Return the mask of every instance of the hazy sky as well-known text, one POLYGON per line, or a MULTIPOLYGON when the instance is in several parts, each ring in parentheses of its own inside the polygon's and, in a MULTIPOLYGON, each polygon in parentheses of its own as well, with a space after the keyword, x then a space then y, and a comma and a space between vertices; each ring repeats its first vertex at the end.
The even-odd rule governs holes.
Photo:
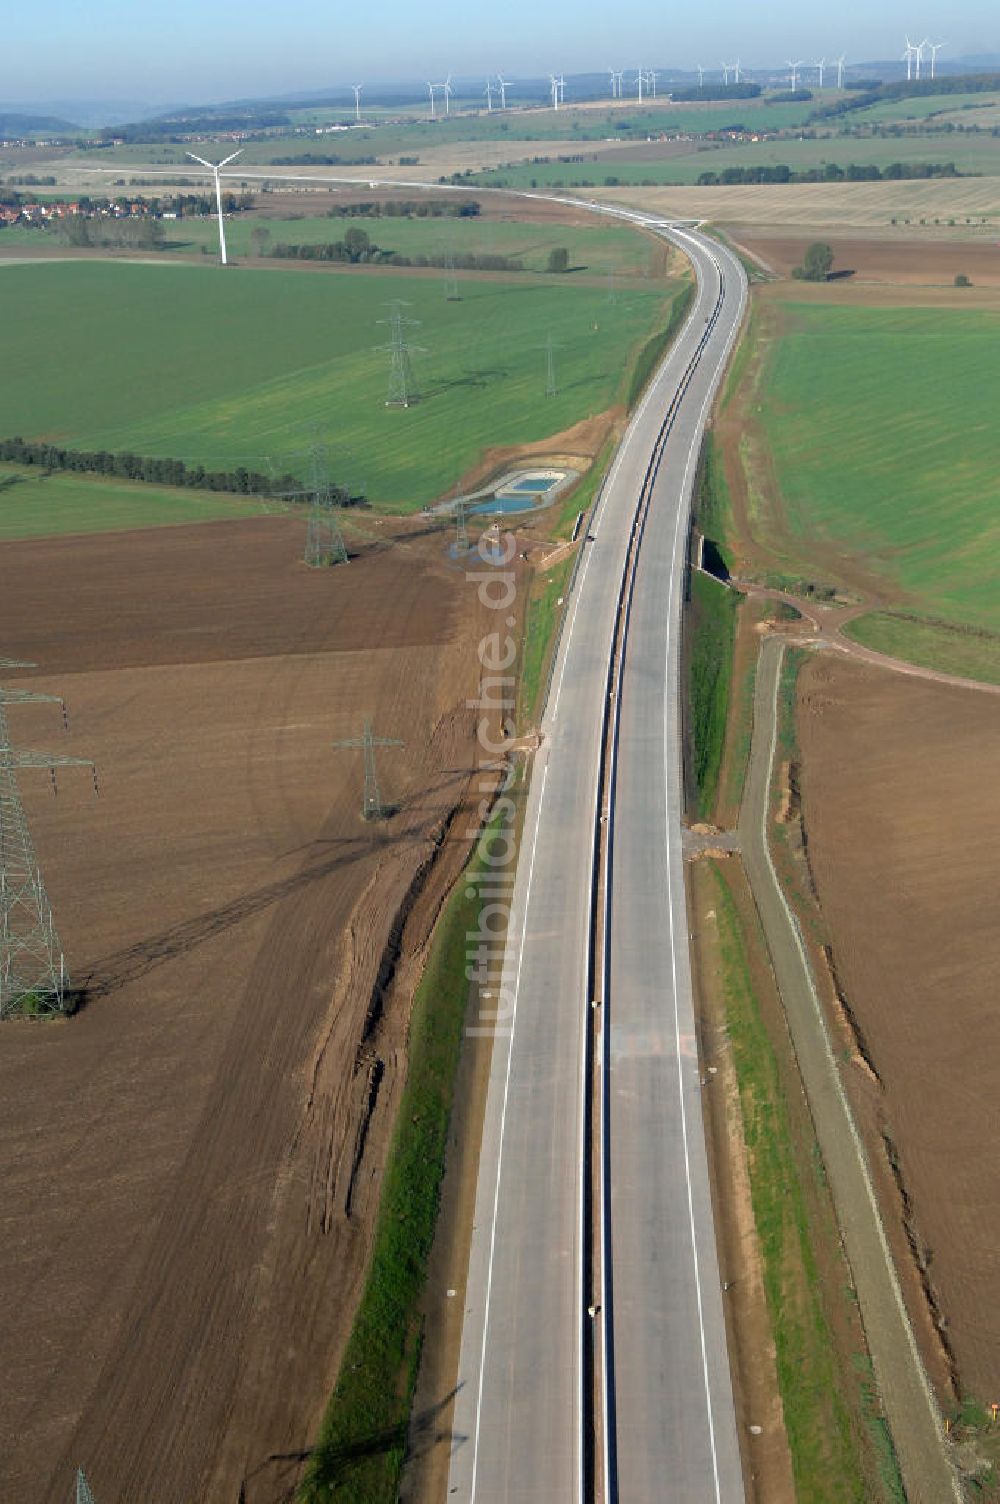
POLYGON ((772 0, 766 8, 727 0, 711 5, 668 7, 645 0, 616 6, 589 0, 399 0, 344 4, 329 0, 81 0, 44 0, 40 3, 5 6, 4 50, 7 61, 0 79, 0 95, 6 102, 63 98, 120 98, 192 103, 348 83, 494 71, 536 76, 552 70, 580 71, 611 66, 711 66, 736 57, 751 65, 845 51, 850 59, 894 57, 901 51, 905 32, 949 43, 941 57, 1000 50, 1000 9, 994 0, 966 0, 946 6, 926 0, 884 0, 876 4, 803 5, 800 0, 772 0))

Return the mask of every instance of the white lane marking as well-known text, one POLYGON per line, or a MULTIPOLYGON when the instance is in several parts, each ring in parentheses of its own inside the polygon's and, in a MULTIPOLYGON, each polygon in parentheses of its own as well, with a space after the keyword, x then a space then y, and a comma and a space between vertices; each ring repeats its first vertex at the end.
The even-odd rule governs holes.
POLYGON ((514 994, 500 1125, 496 1184, 493 1208, 483 1322, 483 1333, 475 1417, 472 1472, 470 1500, 474 1501, 476 1496, 483 1393, 497 1229, 505 1131, 521 974, 524 954, 532 884, 539 831, 547 781, 548 765, 547 759, 543 771, 525 895, 517 968, 515 977, 514 994))
MULTIPOLYGON (((668 913, 674 1007, 675 1044, 689 1223, 695 1279, 701 1356, 716 1504, 721 1504, 722 1497, 708 1359, 701 1272, 694 1210, 688 1124, 684 1092, 678 994, 677 951, 673 888, 671 882, 671 862, 673 845, 671 837, 670 796, 671 785, 669 750, 672 744, 668 722, 669 711, 673 702, 670 668, 672 633, 676 628, 675 611, 676 585, 679 573, 678 558, 682 535, 681 522, 687 515, 684 499, 693 480, 692 471, 699 448, 697 438, 704 430, 705 419, 739 327, 738 319, 728 334, 700 410, 685 469, 677 507, 667 617, 668 626, 664 669, 665 681, 663 743, 665 791, 665 852, 667 868, 668 913)), ((718 261, 710 254, 722 283, 722 271, 718 261)))
MULTIPOLYGON (((624 459, 634 445, 637 429, 649 405, 658 394, 663 383, 667 366, 674 356, 684 336, 692 325, 698 311, 696 298, 695 307, 664 360, 654 380, 645 394, 618 449, 602 489, 593 524, 595 535, 608 497, 611 492, 624 459)), ((560 695, 580 600, 592 552, 588 550, 579 579, 574 590, 574 599, 551 710, 546 717, 554 722, 557 718, 560 695)))

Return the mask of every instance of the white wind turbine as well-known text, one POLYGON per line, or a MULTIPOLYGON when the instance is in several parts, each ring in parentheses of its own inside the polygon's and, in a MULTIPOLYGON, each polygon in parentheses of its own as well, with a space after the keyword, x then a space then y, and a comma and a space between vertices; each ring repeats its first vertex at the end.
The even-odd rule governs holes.
POLYGON ((499 73, 497 76, 497 84, 500 90, 501 106, 501 111, 506 111, 506 96, 505 91, 512 81, 505 81, 499 73))
POLYGON ((704 68, 701 64, 697 65, 697 70, 699 78, 699 88, 703 88, 704 84, 704 68))
POLYGON ((242 148, 217 164, 210 163, 188 151, 186 155, 207 168, 213 173, 215 183, 220 240, 220 256, 221 264, 225 266, 227 262, 227 255, 224 228, 224 223, 221 199, 220 172, 222 168, 240 155, 242 148))
POLYGON ((559 107, 559 80, 554 74, 550 74, 550 88, 552 108, 557 111, 559 107))
POLYGON ((356 122, 360 122, 360 97, 364 84, 357 84, 352 86, 355 98, 356 122))
POLYGON ((492 112, 493 85, 492 81, 488 76, 486 83, 484 92, 487 103, 488 114, 492 112))
POLYGON ((436 118, 435 97, 435 91, 438 86, 428 81, 427 85, 430 97, 430 118, 436 118))
POLYGON ((647 74, 647 81, 651 90, 651 97, 656 99, 657 73, 655 69, 650 69, 647 74))
POLYGON ((826 65, 825 57, 816 62, 814 65, 818 71, 818 87, 822 90, 824 83, 824 77, 826 65))
POLYGON ((617 97, 620 99, 624 97, 624 70, 617 70, 614 75, 616 81, 617 93, 617 97))
POLYGON ((643 93, 642 93, 645 76, 644 70, 640 67, 637 71, 637 99, 640 104, 643 98, 643 93))
POLYGON ((949 44, 942 42, 934 44, 927 42, 926 43, 931 54, 931 79, 934 80, 936 71, 936 56, 938 51, 949 44))
POLYGON ((615 70, 612 68, 607 71, 609 71, 612 94, 612 99, 617 98, 617 75, 615 70))
POLYGON ((738 85, 741 80, 741 61, 738 59, 732 66, 734 73, 734 82, 738 85))
POLYGON ((796 91, 798 80, 798 70, 801 68, 803 59, 797 61, 785 60, 791 71, 790 76, 791 89, 793 93, 796 91))
POLYGON ((921 71, 921 64, 925 42, 915 45, 911 43, 907 36, 905 46, 904 59, 907 65, 907 80, 910 81, 914 76, 919 82, 921 71), (915 62, 915 75, 912 69, 915 62))
POLYGON ((445 113, 447 117, 450 113, 450 97, 452 92, 451 83, 451 77, 450 72, 443 85, 440 86, 443 90, 445 98, 445 113))
POLYGON ((723 63, 723 77, 724 85, 728 86, 729 82, 730 65, 726 63, 723 63))
POLYGON ((837 86, 838 90, 843 90, 844 71, 846 55, 842 55, 836 60, 837 70, 837 86))

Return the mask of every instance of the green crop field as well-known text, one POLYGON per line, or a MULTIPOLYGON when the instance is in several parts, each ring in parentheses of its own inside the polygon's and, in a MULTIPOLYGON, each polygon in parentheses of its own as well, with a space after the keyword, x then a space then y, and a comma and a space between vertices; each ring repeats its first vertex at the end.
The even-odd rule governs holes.
POLYGON ((675 145, 665 146, 663 158, 628 159, 627 155, 596 158, 584 150, 585 161, 524 162, 475 174, 470 181, 486 186, 520 188, 535 186, 607 186, 610 180, 623 184, 691 185, 705 172, 722 173, 726 168, 787 165, 794 171, 819 169, 832 162, 845 170, 850 164, 886 167, 895 162, 944 164, 953 162, 959 172, 987 176, 1000 174, 1000 137, 940 132, 902 137, 876 137, 824 136, 811 139, 787 138, 731 145, 692 143, 690 151, 678 153, 675 145))
MULTIPOLYGON (((406 256, 497 255, 521 259, 530 271, 544 272, 550 250, 560 246, 569 250, 571 267, 601 273, 613 269, 623 274, 644 275, 650 265, 652 245, 648 239, 629 227, 610 223, 584 227, 539 223, 530 224, 474 217, 306 217, 274 220, 266 216, 266 197, 259 211, 233 216, 226 225, 227 245, 231 256, 253 255, 252 230, 265 228, 272 244, 313 244, 341 240, 349 227, 362 229, 379 248, 406 256)), ((189 252, 206 246, 214 256, 218 249, 218 228, 214 219, 191 218, 165 224, 166 248, 189 252)), ((36 231, 27 231, 37 245, 43 239, 36 231)), ((0 232, 0 244, 5 236, 18 231, 0 232)))
POLYGON ((258 515, 265 505, 256 498, 154 486, 68 472, 46 474, 32 467, 0 464, 0 540, 173 525, 258 515))
POLYGON ((806 557, 812 536, 855 553, 908 598, 910 607, 947 622, 1000 630, 1000 590, 997 585, 997 559, 1000 554, 1000 428, 995 420, 1000 392, 1000 314, 947 309, 850 307, 782 304, 778 337, 772 340, 755 392, 792 542, 806 557))
POLYGON ((462 280, 460 302, 445 301, 440 278, 379 272, 341 275, 321 270, 88 262, 15 264, 0 268, 0 308, 6 351, 0 389, 3 435, 55 441, 73 447, 175 457, 217 468, 273 462, 303 475, 308 465, 301 454, 315 438, 328 444, 337 479, 365 490, 376 504, 412 510, 445 493, 488 446, 536 442, 625 400, 633 357, 668 316, 681 283, 620 288, 612 303, 605 288, 575 284, 572 277, 462 280), (407 409, 386 408, 389 299, 403 299, 414 346, 413 367, 422 400, 407 409), (558 393, 546 397, 547 337, 553 340, 558 393))

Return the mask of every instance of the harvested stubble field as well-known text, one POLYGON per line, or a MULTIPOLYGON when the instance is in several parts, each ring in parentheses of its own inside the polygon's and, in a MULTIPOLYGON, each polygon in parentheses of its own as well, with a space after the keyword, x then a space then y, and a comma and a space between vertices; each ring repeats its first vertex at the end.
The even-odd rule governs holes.
POLYGON ((910 219, 913 224, 938 220, 1000 217, 1000 177, 972 177, 940 180, 771 186, 595 188, 590 196, 604 202, 637 206, 652 212, 734 226, 799 226, 814 239, 825 232, 890 226, 893 220, 910 219))
POLYGON ((477 750, 467 704, 478 678, 474 644, 484 627, 473 587, 446 557, 443 535, 404 525, 345 567, 313 573, 300 564, 302 521, 279 518, 6 544, 0 631, 5 653, 37 660, 42 669, 20 681, 67 696, 73 736, 62 739, 41 706, 17 712, 17 740, 92 755, 100 766, 101 798, 92 800, 85 773, 64 775, 58 802, 26 775, 25 798, 74 979, 87 990, 83 1011, 64 1022, 4 1024, 0 1069, 0 1236, 9 1256, 0 1304, 6 1383, 0 1401, 0 1497, 23 1504, 66 1504, 74 1468, 82 1462, 98 1498, 125 1504, 189 1504, 198 1499, 270 1504, 289 1495, 329 1394, 363 1270, 387 1139, 405 1058, 407 986, 447 877, 453 879, 466 846, 448 817, 465 796, 477 750), (360 820, 361 753, 332 750, 333 740, 359 734, 365 714, 407 746, 382 754, 383 792, 400 803, 392 822, 372 828, 360 820), (410 910, 401 943, 393 921, 410 910))
POLYGON ((855 1058, 845 1069, 879 1180, 914 1318, 932 1374, 948 1400, 956 1379, 961 1392, 987 1404, 1000 1396, 1000 1325, 994 1291, 1000 1272, 1000 1200, 995 1169, 1000 1019, 995 1003, 1000 951, 995 899, 1000 877, 1000 699, 986 694, 921 681, 824 655, 812 658, 801 676, 797 729, 802 759, 801 796, 810 867, 829 932, 839 986, 857 1026, 838 1030, 844 1054, 855 1058), (945 1339, 935 1332, 910 1249, 916 1249, 945 1339), (899 1182, 890 1171, 886 1139, 894 1146, 899 1182), (861 1065, 859 1043, 875 1075, 861 1065))

